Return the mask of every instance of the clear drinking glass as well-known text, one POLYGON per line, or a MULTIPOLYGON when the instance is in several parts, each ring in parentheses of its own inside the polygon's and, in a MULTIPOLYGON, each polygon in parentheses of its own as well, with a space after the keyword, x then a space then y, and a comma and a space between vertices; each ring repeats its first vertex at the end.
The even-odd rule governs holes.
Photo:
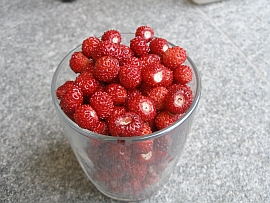
MULTIPOLYGON (((196 66, 188 56, 185 64, 190 66, 193 71, 193 80, 188 84, 191 88, 193 92, 193 103, 183 116, 178 121, 166 128, 148 135, 132 137, 115 137, 97 134, 81 128, 64 113, 59 105, 59 101, 56 96, 56 89, 66 81, 76 79, 76 74, 69 68, 69 60, 74 51, 81 51, 81 44, 66 55, 57 68, 53 76, 51 87, 51 93, 53 102, 63 128, 64 133, 67 138, 80 165, 87 176, 99 191, 105 195, 114 199, 125 201, 136 201, 148 198, 158 191, 167 181, 178 161, 185 144, 201 94, 201 80, 196 66), (154 144, 153 150, 146 154, 132 153, 138 144, 152 140, 154 144)), ((133 38, 134 34, 122 34, 124 44, 129 45, 129 40, 133 38)), ((169 46, 174 46, 171 42, 169 46)))

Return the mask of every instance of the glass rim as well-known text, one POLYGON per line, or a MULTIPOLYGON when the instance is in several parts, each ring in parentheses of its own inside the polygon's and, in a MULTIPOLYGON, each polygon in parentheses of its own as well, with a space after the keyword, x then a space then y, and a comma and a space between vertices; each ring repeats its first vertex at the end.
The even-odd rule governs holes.
MULTIPOLYGON (((66 123, 74 130, 80 134, 87 137, 102 140, 109 142, 117 142, 120 140, 127 142, 136 142, 156 138, 168 133, 186 121, 196 109, 198 105, 200 99, 201 93, 201 80, 199 72, 197 67, 189 56, 187 56, 187 61, 191 64, 196 80, 196 92, 191 105, 187 111, 185 112, 183 116, 171 125, 165 128, 149 134, 141 136, 125 137, 119 137, 104 135, 92 132, 86 129, 81 128, 64 113, 59 104, 56 94, 56 82, 60 71, 63 66, 61 65, 68 59, 67 57, 81 46, 80 44, 69 52, 61 61, 54 72, 51 84, 51 94, 53 102, 58 114, 60 113, 66 123)), ((175 45, 169 42, 170 46, 175 46, 175 45)), ((124 34, 135 34, 133 33, 121 33, 124 34)))

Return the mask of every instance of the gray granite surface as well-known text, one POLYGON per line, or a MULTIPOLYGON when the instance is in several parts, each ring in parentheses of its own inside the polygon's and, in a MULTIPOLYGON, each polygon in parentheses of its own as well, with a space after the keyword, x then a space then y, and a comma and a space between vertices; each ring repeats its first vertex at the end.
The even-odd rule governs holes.
POLYGON ((169 202, 173 203, 190 202, 270 202, 270 50, 270 0, 228 0, 205 5, 197 5, 185 0, 97 0, 77 0, 67 4, 57 0, 0 0, 0 95, 0 202, 91 202, 96 203, 117 202, 99 193, 82 171, 64 135, 52 103, 50 93, 50 85, 53 73, 59 63, 66 53, 79 44, 90 35, 100 35, 107 29, 117 29, 122 32, 133 31, 140 25, 148 25, 154 28, 156 35, 166 38, 170 41, 185 48, 200 70, 203 88, 202 96, 198 110, 182 156, 169 181, 156 195, 141 202, 169 202))

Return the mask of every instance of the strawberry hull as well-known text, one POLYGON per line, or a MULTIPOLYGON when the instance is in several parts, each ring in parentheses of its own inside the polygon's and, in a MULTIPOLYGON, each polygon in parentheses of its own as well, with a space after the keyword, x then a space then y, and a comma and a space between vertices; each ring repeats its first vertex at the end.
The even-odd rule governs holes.
MULTIPOLYGON (((134 125, 131 128, 135 134, 129 135, 125 128, 121 132, 121 136, 109 134, 111 129, 118 133, 117 125, 110 126, 109 123, 115 120, 121 124, 130 121, 127 119, 122 121, 113 117, 124 115, 122 114, 131 115, 125 111, 137 108, 126 108, 127 101, 141 96, 148 97, 149 87, 144 87, 145 92, 141 92, 142 84, 134 84, 135 81, 121 79, 122 83, 121 86, 127 88, 123 97, 128 97, 124 100, 110 99, 113 95, 109 95, 102 100, 93 102, 91 89, 87 89, 89 94, 84 98, 79 98, 79 101, 85 105, 85 101, 90 105, 99 101, 100 104, 95 105, 97 114, 99 118, 98 122, 94 122, 95 126, 90 126, 89 129, 96 129, 92 131, 80 127, 73 118, 75 105, 69 107, 68 103, 63 105, 68 113, 66 113, 61 109, 60 95, 65 94, 65 90, 58 91, 58 99, 56 93, 58 88, 67 81, 74 81, 77 76, 83 73, 76 73, 70 68, 69 61, 73 53, 81 51, 82 46, 80 45, 69 53, 62 61, 59 65, 54 74, 51 87, 51 91, 53 102, 63 128, 64 133, 69 142, 80 165, 89 179, 96 187, 103 194, 114 199, 125 201, 136 201, 148 198, 156 193, 168 180, 180 158, 182 152, 199 102, 201 91, 201 83, 197 68, 188 55, 183 65, 189 66, 192 71, 192 80, 186 85, 192 90, 192 101, 187 110, 181 116, 175 115, 177 118, 175 122, 170 122, 169 126, 162 123, 162 129, 158 129, 155 123, 155 119, 150 116, 141 120, 138 125, 134 125), (146 122, 150 126, 146 134, 142 127, 146 122), (101 123, 106 126, 97 131, 97 123, 101 123), (94 132, 104 132, 102 135, 94 132), (107 100, 111 101, 109 106, 107 100), (100 109, 101 104, 105 106, 100 109), (142 126, 140 130, 139 124, 142 126)), ((106 85, 118 83, 118 78, 108 82, 99 82, 100 84, 96 91, 107 91, 106 85)), ((121 39, 123 44, 129 45, 130 40, 134 38, 135 34, 121 34, 121 39)), ((156 97, 152 95, 150 96, 154 98, 160 98, 155 101, 159 106, 156 115, 162 110, 163 111, 166 105, 157 101, 165 98, 165 96, 156 97)), ((114 54, 119 58, 135 56, 132 53, 125 56, 119 55, 114 54)), ((100 51, 93 55, 106 55, 107 53, 100 51)), ((168 47, 175 47, 170 42, 168 47)), ((148 106, 144 106, 144 110, 148 110, 148 106)), ((143 84, 153 84, 148 81, 143 84)), ((93 118, 95 113, 90 111, 93 118)), ((129 66, 136 66, 137 62, 129 66)), ((161 90, 167 94, 167 90, 161 90)), ((98 61, 96 57, 94 61, 98 61)), ((110 76, 106 73, 106 77, 110 76)), ((160 61, 156 60, 153 63, 160 61)))

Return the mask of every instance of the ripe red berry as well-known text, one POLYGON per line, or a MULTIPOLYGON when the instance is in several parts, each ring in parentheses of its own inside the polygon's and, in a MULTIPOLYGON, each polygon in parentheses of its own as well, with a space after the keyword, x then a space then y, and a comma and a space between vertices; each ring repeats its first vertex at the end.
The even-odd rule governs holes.
POLYGON ((168 88, 169 91, 165 99, 165 106, 166 110, 167 110, 174 114, 183 114, 190 106, 192 102, 192 90, 186 85, 182 85, 174 84, 168 88))
POLYGON ((167 88, 166 88, 162 86, 158 87, 156 87, 152 88, 147 91, 147 96, 151 98, 155 106, 157 111, 163 110, 165 107, 165 99, 168 92, 167 88))
POLYGON ((78 125, 82 128, 87 129, 91 131, 93 131, 93 130, 97 124, 98 124, 99 120, 98 116, 96 112, 91 106, 87 104, 82 104, 84 105, 79 106, 76 110, 74 114, 74 119, 77 124, 78 125))
POLYGON ((77 108, 82 105, 83 101, 83 94, 79 87, 73 85, 73 87, 69 88, 67 88, 65 93, 62 97, 60 101, 60 106, 65 113, 70 116, 73 115, 76 109, 77 108))
POLYGON ((132 65, 125 65, 120 67, 119 76, 118 74, 120 84, 124 86, 127 89, 133 89, 139 86, 142 80, 141 69, 141 67, 140 66, 132 65))
POLYGON ((69 62, 70 68, 76 73, 81 73, 83 68, 91 63, 91 61, 81 52, 74 52, 71 57, 71 58, 69 62))
POLYGON ((148 54, 144 55, 139 58, 141 61, 143 67, 148 67, 148 66, 157 64, 161 63, 161 57, 159 55, 155 54, 148 54))
POLYGON ((122 62, 123 60, 124 62, 126 58, 127 59, 133 56, 134 54, 132 50, 130 49, 131 48, 123 44, 120 44, 119 46, 121 55, 120 55, 121 57, 119 58, 119 62, 122 66, 123 65, 122 62))
POLYGON ((105 90, 112 98, 114 105, 120 105, 125 103, 127 96, 127 92, 125 88, 121 85, 117 83, 113 83, 106 86, 106 90, 105 90))
POLYGON ((94 75, 97 80, 104 82, 109 82, 116 78, 120 69, 118 61, 116 58, 109 56, 103 56, 96 61, 94 71, 94 75))
POLYGON ((134 55, 141 56, 147 54, 149 51, 149 47, 147 43, 144 39, 145 38, 140 37, 136 37, 130 40, 130 46, 131 50, 136 54, 134 55))
POLYGON ((190 67, 186 65, 182 65, 180 66, 175 69, 174 69, 173 73, 174 79, 175 82, 181 84, 186 84, 190 82, 191 80, 192 82, 192 71, 190 67))
POLYGON ((84 98, 85 97, 88 97, 92 95, 98 88, 99 86, 99 82, 93 77, 91 73, 87 72, 83 72, 76 77, 75 81, 75 85, 76 85, 80 88, 83 93, 84 98))
POLYGON ((82 52, 87 58, 91 58, 92 56, 92 54, 94 50, 99 43, 100 42, 99 38, 92 36, 89 37, 83 41, 82 46, 82 52))
POLYGON ((156 115, 156 109, 152 101, 149 97, 143 96, 139 97, 137 97, 133 99, 128 101, 128 110, 137 114, 141 117, 143 121, 147 122, 153 120, 156 115))
POLYGON ((141 135, 141 133, 143 129, 143 122, 139 115, 135 114, 137 113, 130 112, 126 112, 126 113, 119 115, 113 116, 112 115, 108 121, 108 127, 110 132, 112 136, 123 137, 128 137, 137 136, 141 135))
POLYGON ((160 130, 169 126, 178 120, 182 115, 183 114, 173 114, 168 111, 164 110, 164 111, 159 112, 155 118, 155 122, 156 126, 158 129, 159 130, 160 130))
MULTIPOLYGON (((147 139, 149 140, 138 141, 140 142, 134 142, 132 145, 133 152, 139 154, 146 154, 152 150, 153 148, 153 140, 147 139)), ((152 132, 152 131, 150 127, 147 123, 144 123, 143 129, 141 135, 145 135, 153 133, 152 132)))
POLYGON ((166 67, 161 64, 156 64, 154 65, 153 65, 143 68, 142 72, 143 82, 144 83, 148 86, 153 87, 162 86, 166 86, 164 87, 171 85, 173 81, 173 73, 170 69, 166 67))
POLYGON ((151 54, 152 53, 162 56, 164 53, 169 47, 168 41, 166 39, 160 38, 155 38, 150 42, 149 46, 151 54))
POLYGON ((187 55, 185 50, 182 48, 178 46, 173 47, 169 48, 168 48, 163 55, 163 64, 167 67, 173 70, 181 65, 187 59, 187 55))
POLYGON ((112 98, 105 92, 97 91, 91 96, 90 100, 90 104, 94 109, 99 117, 99 118, 103 119, 109 117, 111 113, 112 112, 114 107, 112 98))
POLYGON ((104 33, 101 38, 102 41, 108 41, 112 43, 119 44, 121 43, 122 39, 120 32, 116 30, 108 30, 105 32, 104 33))
POLYGON ((153 39, 154 35, 154 31, 151 27, 147 26, 141 26, 137 28, 135 34, 136 37, 140 37, 144 39, 146 42, 150 42, 153 39))
POLYGON ((58 87, 56 91, 56 95, 58 99, 61 99, 62 97, 65 93, 68 88, 72 88, 74 84, 74 81, 66 81, 65 83, 58 87))
POLYGON ((101 41, 96 47, 93 52, 92 55, 92 59, 96 62, 100 57, 105 56, 112 56, 118 59, 121 58, 121 53, 120 46, 117 44, 113 43, 109 41, 101 41))
POLYGON ((121 62, 122 67, 124 65, 135 65, 141 67, 142 67, 142 63, 141 60, 138 60, 140 59, 134 56, 131 56, 131 57, 123 59, 121 62))

